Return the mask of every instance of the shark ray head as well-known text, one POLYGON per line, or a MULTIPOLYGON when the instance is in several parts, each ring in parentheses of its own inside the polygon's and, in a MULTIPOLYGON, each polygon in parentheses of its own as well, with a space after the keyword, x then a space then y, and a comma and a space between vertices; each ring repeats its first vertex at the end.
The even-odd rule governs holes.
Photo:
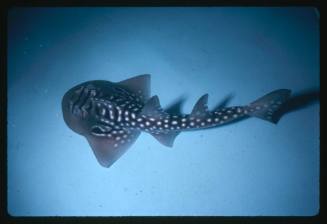
POLYGON ((129 126, 128 120, 131 116, 136 118, 136 114, 140 113, 145 101, 148 99, 150 94, 149 89, 149 75, 142 75, 116 83, 102 80, 89 81, 82 83, 72 88, 66 92, 62 100, 62 110, 64 120, 68 127, 77 133, 86 137, 98 161, 102 166, 107 167, 111 166, 135 141, 141 132, 129 126))

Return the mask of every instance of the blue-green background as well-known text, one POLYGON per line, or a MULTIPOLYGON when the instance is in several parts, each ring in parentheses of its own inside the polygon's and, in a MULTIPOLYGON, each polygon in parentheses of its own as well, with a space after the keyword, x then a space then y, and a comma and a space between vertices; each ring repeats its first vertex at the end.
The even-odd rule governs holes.
POLYGON ((305 7, 298 8, 176 7, 98 8, 11 8, 8 16, 8 212, 14 216, 61 216, 192 215, 216 215, 220 216, 239 215, 315 215, 319 210, 319 103, 285 115, 277 125, 253 118, 224 127, 202 131, 183 133, 178 137, 172 149, 165 147, 148 134, 142 134, 130 150, 107 170, 98 164, 85 138, 71 131, 64 123, 61 111, 61 100, 64 93, 73 86, 88 80, 99 79, 118 81, 140 74, 148 73, 152 75, 152 94, 159 96, 162 105, 166 106, 181 96, 187 96, 183 111, 189 113, 197 99, 205 93, 209 93, 209 105, 213 106, 230 93, 235 94, 230 105, 244 105, 275 89, 284 88, 292 89, 294 93, 311 88, 319 89, 319 13, 315 8, 305 7))

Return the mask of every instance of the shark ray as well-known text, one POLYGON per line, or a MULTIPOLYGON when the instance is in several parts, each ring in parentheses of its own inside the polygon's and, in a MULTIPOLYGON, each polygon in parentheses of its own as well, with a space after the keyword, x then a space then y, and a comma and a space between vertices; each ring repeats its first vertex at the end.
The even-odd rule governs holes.
POLYGON ((247 117, 256 117, 276 124, 275 114, 290 97, 291 91, 287 89, 283 89, 275 90, 245 106, 220 107, 216 108, 211 112, 208 108, 208 94, 203 95, 197 102, 190 114, 172 114, 162 109, 158 96, 151 96, 150 91, 150 75, 146 74, 137 76, 118 82, 113 82, 102 80, 87 81, 72 88, 65 93, 62 100, 62 108, 64 121, 70 129, 86 138, 90 145, 99 163, 104 167, 109 167, 116 161, 135 143, 141 132, 147 132, 156 138, 159 142, 168 147, 172 147, 176 138, 181 132, 198 130, 216 127, 234 122, 247 117))

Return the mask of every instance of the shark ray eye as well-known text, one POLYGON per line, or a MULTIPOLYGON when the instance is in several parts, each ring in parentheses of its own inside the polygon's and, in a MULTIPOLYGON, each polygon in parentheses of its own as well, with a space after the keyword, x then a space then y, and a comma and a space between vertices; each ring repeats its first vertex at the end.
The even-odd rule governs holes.
POLYGON ((93 126, 91 130, 92 134, 98 136, 104 136, 111 132, 112 128, 108 126, 98 125, 94 126, 93 126))
POLYGON ((98 127, 96 127, 92 129, 92 132, 96 134, 100 134, 103 133, 101 129, 98 127))

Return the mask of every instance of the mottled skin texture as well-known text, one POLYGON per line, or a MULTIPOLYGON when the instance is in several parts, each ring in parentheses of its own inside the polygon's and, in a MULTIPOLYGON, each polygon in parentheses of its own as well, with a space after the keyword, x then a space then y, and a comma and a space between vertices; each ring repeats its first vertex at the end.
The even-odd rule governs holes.
POLYGON ((185 115, 171 115, 162 110, 157 96, 150 97, 150 75, 142 75, 116 83, 105 81, 89 81, 76 86, 69 90, 64 96, 62 102, 63 117, 66 123, 73 131, 86 137, 90 144, 100 164, 105 167, 109 167, 135 142, 141 131, 147 132, 151 134, 164 145, 168 146, 172 146, 175 138, 181 131, 186 131, 202 129, 214 127, 235 121, 250 116, 255 116, 273 122, 273 113, 286 101, 290 94, 290 90, 278 90, 271 93, 248 105, 223 108, 216 111, 208 111, 207 105, 208 95, 206 94, 201 97, 196 104, 191 114, 185 115))

